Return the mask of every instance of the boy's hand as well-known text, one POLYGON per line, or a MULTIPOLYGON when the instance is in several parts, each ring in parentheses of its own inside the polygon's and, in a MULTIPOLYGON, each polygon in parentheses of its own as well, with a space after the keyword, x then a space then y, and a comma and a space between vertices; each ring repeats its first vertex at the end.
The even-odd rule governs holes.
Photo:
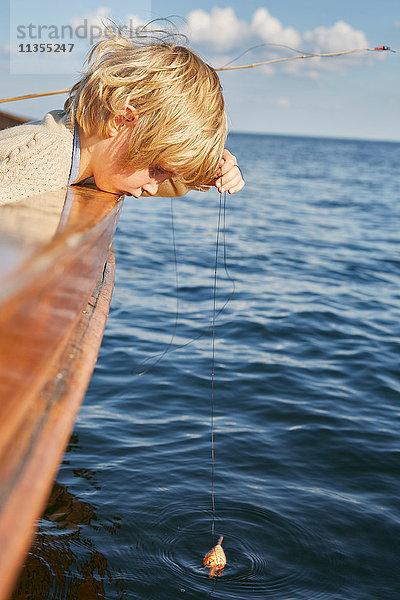
POLYGON ((236 157, 231 154, 227 149, 224 149, 221 161, 220 168, 216 178, 213 183, 221 193, 226 191, 230 194, 240 191, 245 185, 241 172, 238 166, 236 157))

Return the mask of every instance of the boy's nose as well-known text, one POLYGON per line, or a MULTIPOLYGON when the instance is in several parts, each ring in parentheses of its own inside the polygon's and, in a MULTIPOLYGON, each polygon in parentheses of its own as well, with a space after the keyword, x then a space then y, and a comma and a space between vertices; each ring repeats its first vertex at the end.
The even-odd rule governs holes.
POLYGON ((147 193, 151 195, 155 195, 157 193, 159 185, 158 183, 152 182, 153 183, 149 183, 143 186, 143 190, 147 193))

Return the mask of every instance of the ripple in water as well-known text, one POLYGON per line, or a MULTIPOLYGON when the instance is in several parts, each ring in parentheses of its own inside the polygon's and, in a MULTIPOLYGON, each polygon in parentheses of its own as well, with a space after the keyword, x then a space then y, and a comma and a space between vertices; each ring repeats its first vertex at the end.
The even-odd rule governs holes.
POLYGON ((215 539, 211 538, 211 514, 200 504, 173 503, 158 511, 149 527, 159 537, 147 543, 142 540, 136 544, 134 563, 140 565, 133 578, 137 577, 136 583, 148 577, 147 593, 143 597, 160 599, 160 595, 149 595, 149 587, 156 589, 162 581, 157 581, 164 566, 168 573, 165 580, 176 584, 175 592, 185 593, 187 598, 211 597, 236 599, 253 598, 287 598, 305 598, 309 600, 331 598, 331 591, 321 580, 321 567, 326 571, 326 581, 334 579, 334 571, 340 567, 342 555, 336 543, 322 539, 315 530, 301 525, 289 517, 250 504, 219 500, 218 505, 225 505, 218 512, 215 524, 215 539), (227 558, 227 565, 220 577, 211 580, 207 578, 208 570, 202 567, 203 556, 217 540, 219 535, 225 536, 223 545, 227 558))

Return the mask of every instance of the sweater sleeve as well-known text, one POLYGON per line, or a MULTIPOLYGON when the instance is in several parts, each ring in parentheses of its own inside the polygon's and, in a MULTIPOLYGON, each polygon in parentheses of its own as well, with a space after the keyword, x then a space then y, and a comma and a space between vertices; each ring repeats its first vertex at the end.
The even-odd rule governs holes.
POLYGON ((73 137, 70 131, 64 126, 60 127, 58 123, 49 125, 44 123, 23 125, 1 132, 0 143, 0 205, 26 198, 47 191, 52 191, 66 187, 71 163, 72 141, 73 137))
MULTIPOLYGON (((158 191, 154 196, 163 197, 177 197, 185 195, 189 191, 188 187, 177 180, 172 179, 168 179, 159 186, 158 191)), ((149 196, 151 195, 143 191, 142 196, 149 196)))
MULTIPOLYGON (((192 189, 199 189, 195 188, 189 187, 176 179, 170 179, 163 182, 159 187, 158 191, 154 196, 161 197, 179 197, 184 195, 192 189)), ((142 195, 147 197, 151 195, 143 191, 142 195)), ((203 187, 201 191, 204 191, 203 187)))

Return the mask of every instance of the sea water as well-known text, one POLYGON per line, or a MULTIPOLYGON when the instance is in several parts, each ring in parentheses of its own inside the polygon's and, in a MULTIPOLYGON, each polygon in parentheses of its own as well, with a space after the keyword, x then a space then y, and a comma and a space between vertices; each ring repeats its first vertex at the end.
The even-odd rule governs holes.
POLYGON ((193 192, 180 199, 126 199, 115 240, 117 264, 115 290, 99 360, 73 432, 57 481, 13 598, 162 600, 219 598, 229 600, 399 600, 400 594, 400 144, 375 142, 232 134, 228 146, 239 160, 247 186, 240 194, 226 197, 225 234, 219 237, 215 338, 214 415, 215 471, 215 539, 211 534, 211 377, 213 288, 219 200, 217 192, 193 192), (201 559, 221 534, 228 563, 220 578, 209 581, 201 559))

